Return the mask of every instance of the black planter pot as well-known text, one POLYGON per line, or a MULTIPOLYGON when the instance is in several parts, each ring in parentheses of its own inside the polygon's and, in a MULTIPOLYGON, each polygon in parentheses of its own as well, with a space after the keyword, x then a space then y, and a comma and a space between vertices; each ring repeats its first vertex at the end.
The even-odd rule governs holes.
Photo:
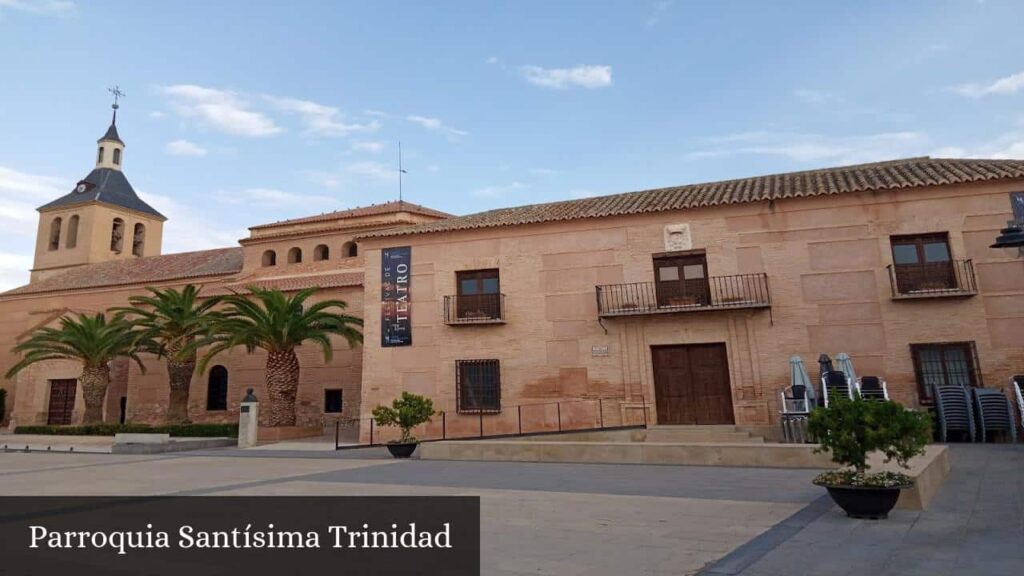
POLYGON ((419 443, 411 442, 413 443, 390 443, 386 445, 388 450, 394 458, 409 458, 415 451, 419 443))
POLYGON ((877 520, 887 518, 889 512, 894 508, 903 487, 886 488, 882 487, 838 486, 825 486, 835 503, 846 512, 847 516, 852 518, 877 520))

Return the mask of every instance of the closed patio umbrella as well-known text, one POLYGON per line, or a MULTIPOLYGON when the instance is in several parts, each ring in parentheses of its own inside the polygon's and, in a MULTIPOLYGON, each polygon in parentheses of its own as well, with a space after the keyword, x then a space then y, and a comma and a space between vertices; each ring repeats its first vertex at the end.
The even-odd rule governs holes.
POLYGON ((808 397, 812 405, 816 405, 816 387, 811 382, 801 357, 797 355, 792 355, 789 361, 791 368, 791 386, 798 385, 802 385, 806 387, 808 397))
POLYGON ((819 382, 826 372, 829 372, 834 370, 832 359, 828 355, 823 353, 819 356, 818 360, 819 368, 819 382))
POLYGON ((836 361, 839 370, 845 374, 851 384, 855 384, 857 381, 857 377, 854 370, 852 360, 848 354, 843 351, 836 356, 836 361))

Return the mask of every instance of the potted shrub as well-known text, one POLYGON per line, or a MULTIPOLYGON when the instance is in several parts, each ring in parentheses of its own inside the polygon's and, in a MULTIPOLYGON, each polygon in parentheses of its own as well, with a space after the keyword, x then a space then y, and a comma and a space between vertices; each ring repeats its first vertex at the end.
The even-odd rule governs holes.
POLYGON ((373 409, 372 413, 377 425, 384 427, 397 426, 401 432, 400 438, 395 441, 387 442, 387 448, 394 458, 407 458, 411 456, 419 443, 410 433, 413 428, 421 424, 429 422, 435 413, 431 399, 404 391, 400 398, 394 400, 391 407, 379 406, 373 409))
POLYGON ((885 462, 895 461, 901 468, 909 468, 908 460, 922 453, 931 436, 931 420, 927 414, 909 410, 894 402, 865 400, 856 395, 853 400, 841 398, 827 408, 818 408, 811 413, 808 431, 821 442, 816 452, 828 451, 833 461, 844 467, 840 469, 822 473, 814 479, 814 483, 827 489, 831 497, 851 518, 884 519, 895 505, 901 490, 913 486, 913 479, 900 472, 869 473, 868 454, 877 451, 885 455, 885 462))

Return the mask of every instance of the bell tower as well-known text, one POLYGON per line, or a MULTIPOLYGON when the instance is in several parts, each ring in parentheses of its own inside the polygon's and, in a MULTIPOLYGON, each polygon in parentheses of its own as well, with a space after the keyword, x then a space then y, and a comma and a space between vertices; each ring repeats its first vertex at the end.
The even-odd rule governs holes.
POLYGON ((112 123, 97 143, 94 169, 74 186, 71 192, 37 209, 40 214, 34 263, 30 276, 33 282, 57 275, 69 268, 112 260, 153 256, 161 254, 162 226, 166 218, 138 196, 123 173, 125 143, 119 136, 116 123, 119 100, 125 96, 118 87, 109 89, 114 98, 112 123))

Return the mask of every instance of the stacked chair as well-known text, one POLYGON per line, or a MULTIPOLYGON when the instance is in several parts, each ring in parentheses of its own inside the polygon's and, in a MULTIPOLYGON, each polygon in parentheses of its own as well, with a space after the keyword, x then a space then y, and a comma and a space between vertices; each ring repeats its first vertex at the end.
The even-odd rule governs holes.
POLYGON ((971 442, 975 441, 976 432, 971 400, 968 390, 962 386, 956 384, 950 385, 942 385, 934 384, 933 391, 937 421, 939 428, 940 442, 947 442, 948 432, 966 432, 971 442))
POLYGON ((853 395, 854 386, 844 372, 835 370, 830 370, 823 373, 821 378, 822 382, 822 394, 825 408, 829 406, 830 402, 834 402, 836 398, 841 397, 852 399, 853 395))
POLYGON ((882 400, 886 401, 890 400, 885 380, 875 376, 863 376, 858 380, 857 385, 858 392, 863 399, 868 400, 882 400))
POLYGON ((1011 387, 1014 393, 1016 401, 1018 406, 1020 419, 1019 423, 1023 431, 1024 429, 1024 391, 1024 375, 1016 375, 1011 378, 1011 387))
POLYGON ((981 441, 986 441, 987 432, 996 431, 1004 431, 1008 432, 1012 442, 1016 442, 1016 426, 1012 406, 1009 400, 1001 390, 980 388, 973 388, 974 402, 978 418, 978 425, 981 441))
POLYGON ((793 384, 789 389, 789 394, 784 390, 780 392, 782 409, 781 420, 784 439, 788 443, 804 443, 812 441, 807 429, 807 421, 814 406, 807 387, 801 384, 793 384))

